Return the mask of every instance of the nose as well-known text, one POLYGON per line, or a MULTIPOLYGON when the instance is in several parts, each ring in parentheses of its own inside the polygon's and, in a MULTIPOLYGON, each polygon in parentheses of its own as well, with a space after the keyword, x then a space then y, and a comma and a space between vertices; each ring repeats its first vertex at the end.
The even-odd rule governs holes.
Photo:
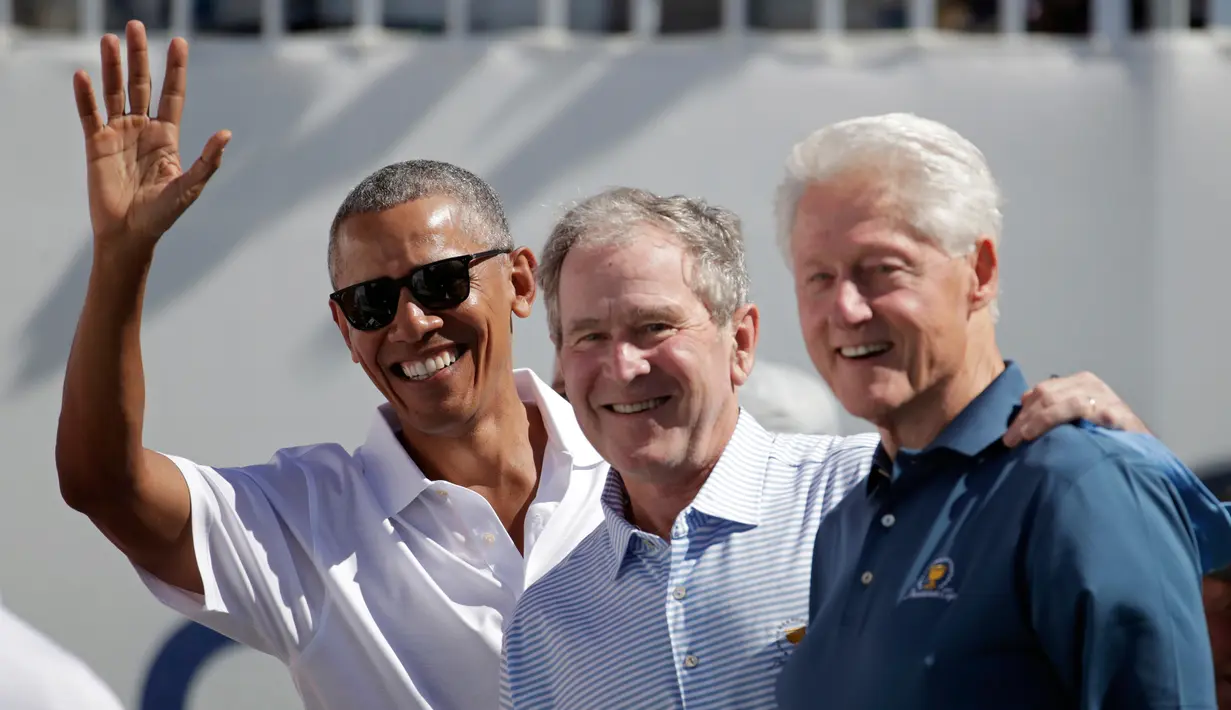
POLYGON ((855 283, 849 280, 843 280, 838 284, 833 313, 836 324, 849 327, 861 325, 871 319, 872 313, 867 300, 855 283))
POLYGON ((429 334, 443 326, 443 320, 435 314, 427 313, 416 303, 411 299, 407 290, 403 289, 400 295, 398 307, 393 320, 389 326, 388 337, 390 341, 414 343, 421 341, 429 334))
POLYGON ((646 360, 644 351, 631 343, 616 342, 613 346, 610 364, 611 376, 618 381, 627 383, 638 377, 649 373, 651 364, 646 360))

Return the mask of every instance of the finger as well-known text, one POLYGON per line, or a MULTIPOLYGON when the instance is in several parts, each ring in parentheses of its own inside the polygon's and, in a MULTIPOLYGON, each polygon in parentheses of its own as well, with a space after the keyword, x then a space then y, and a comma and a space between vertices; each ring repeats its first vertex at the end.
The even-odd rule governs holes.
POLYGON ((1032 441, 1064 421, 1061 414, 1057 413, 1057 407, 1036 408, 1028 412, 1024 411, 1017 417, 1007 430, 1003 438, 1005 444, 1011 447, 1027 441, 1032 441))
POLYGON ((148 45, 145 27, 141 22, 135 20, 129 22, 126 29, 128 52, 128 99, 131 114, 144 116, 148 114, 150 104, 151 86, 148 53, 148 45))
POLYGON ((73 85, 76 104, 84 133, 87 138, 103 128, 105 124, 98 108, 91 81, 87 71, 80 70, 73 75, 73 85))
POLYGON ((1006 445, 1011 447, 1026 441, 1031 441, 1060 425, 1074 421, 1083 415, 1083 401, 1068 395, 1057 395, 1053 392, 1047 391, 1034 398, 1029 402, 1024 402, 1021 410, 1002 438, 1006 445))
POLYGON ((1029 439, 1028 435, 1031 430, 1028 417, 1024 417, 1020 414, 1009 426, 1002 438, 1005 445, 1011 448, 1029 439))
POLYGON ((209 139, 200 156, 188 170, 176 180, 182 205, 180 209, 185 209, 197 199, 203 190, 205 185, 220 166, 224 150, 231 138, 231 132, 224 130, 215 134, 209 139))
POLYGON ((1114 407, 1106 407, 1095 404, 1089 406, 1089 411, 1083 418, 1092 423, 1108 429, 1123 429, 1121 418, 1114 410, 1114 407))
POLYGON ((161 121, 166 121, 176 125, 180 124, 185 98, 188 52, 187 42, 183 38, 177 37, 171 41, 168 52, 164 82, 160 99, 157 118, 161 121))
POLYGON ((1037 401, 1044 395, 1039 385, 1025 392, 1021 398, 1021 404, 1024 409, 1037 401))
POLYGON ((1086 419, 1104 428, 1143 433, 1149 433, 1145 425, 1127 405, 1120 400, 1106 402, 1098 401, 1091 406, 1091 410, 1086 419))
POLYGON ((108 121, 124 115, 125 109, 125 100, 124 81, 119 38, 112 34, 107 34, 102 38, 100 51, 101 55, 104 102, 107 112, 108 121))

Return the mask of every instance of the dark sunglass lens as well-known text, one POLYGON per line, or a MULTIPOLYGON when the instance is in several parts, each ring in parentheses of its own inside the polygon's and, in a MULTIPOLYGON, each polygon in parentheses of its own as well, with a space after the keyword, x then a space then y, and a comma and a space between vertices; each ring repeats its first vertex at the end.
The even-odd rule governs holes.
POLYGON ((437 309, 452 308, 464 301, 469 296, 470 278, 468 264, 460 259, 451 259, 427 265, 413 275, 411 285, 412 294, 418 302, 426 308, 437 309))
POLYGON ((396 313, 398 304, 398 288, 392 280, 380 280, 356 285, 347 295, 342 308, 355 327, 366 330, 378 329, 388 324, 396 313))

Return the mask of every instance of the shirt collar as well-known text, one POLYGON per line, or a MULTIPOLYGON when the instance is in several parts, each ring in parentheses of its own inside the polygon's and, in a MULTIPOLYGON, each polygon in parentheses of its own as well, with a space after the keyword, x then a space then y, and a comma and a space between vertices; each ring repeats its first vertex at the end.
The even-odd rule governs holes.
POLYGON ((611 550, 605 566, 606 579, 614 580, 619 571, 634 537, 648 537, 646 533, 638 530, 627 520, 627 494, 620 476, 615 469, 611 468, 608 473, 606 482, 600 499, 604 517, 604 525, 611 550))
MULTIPOLYGON (((736 428, 716 464, 695 498, 685 511, 692 509, 704 515, 746 526, 758 526, 761 520, 761 505, 764 482, 768 471, 770 454, 774 437, 763 429, 751 414, 741 409, 736 428)), ((619 473, 613 467, 609 472, 601 499, 606 530, 611 549, 607 571, 611 580, 617 575, 634 536, 653 544, 650 535, 634 527, 627 519, 627 494, 619 473)))
POLYGON ((735 431, 690 507, 705 515, 749 526, 759 525, 761 518, 761 502, 763 486, 768 468, 773 435, 765 431, 750 413, 741 410, 735 431))
MULTIPOLYGON (((432 483, 405 450, 398 437, 401 427, 391 406, 386 403, 380 406, 370 428, 367 440, 357 453, 368 481, 385 517, 397 516, 432 483)), ((571 405, 528 369, 516 369, 513 374, 520 401, 538 405, 548 434, 548 448, 570 458, 573 468, 592 468, 604 462, 582 433, 571 405)))
MULTIPOLYGON (((951 421, 930 444, 920 451, 901 450, 907 456, 919 456, 940 450, 947 450, 968 458, 976 457, 993 445, 1000 441, 1020 409, 1021 397, 1029 388, 1019 367, 1012 361, 1006 361, 1004 371, 951 421)), ((867 480, 867 491, 869 495, 881 485, 891 479, 894 464, 881 444, 874 451, 872 471, 867 480)))

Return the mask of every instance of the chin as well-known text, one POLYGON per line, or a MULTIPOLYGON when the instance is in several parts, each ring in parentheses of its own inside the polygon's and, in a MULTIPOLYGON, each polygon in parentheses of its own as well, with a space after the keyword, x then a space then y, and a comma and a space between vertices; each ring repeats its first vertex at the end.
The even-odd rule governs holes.
POLYGON ((447 436, 462 433, 473 425, 476 414, 475 408, 464 402, 445 401, 439 402, 429 411, 420 411, 395 404, 396 409, 403 424, 420 433, 435 436, 447 436))
POLYGON ((901 402, 896 398, 885 396, 875 392, 869 392, 865 389, 858 392, 844 393, 838 390, 835 394, 840 403, 847 412, 853 416, 869 421, 875 424, 888 417, 901 406, 901 402))
POLYGON ((663 450, 651 447, 635 448, 617 446, 612 447, 615 455, 611 457, 605 457, 618 472, 627 472, 643 480, 660 480, 664 478, 659 472, 675 470, 679 466, 682 457, 673 455, 663 450))

